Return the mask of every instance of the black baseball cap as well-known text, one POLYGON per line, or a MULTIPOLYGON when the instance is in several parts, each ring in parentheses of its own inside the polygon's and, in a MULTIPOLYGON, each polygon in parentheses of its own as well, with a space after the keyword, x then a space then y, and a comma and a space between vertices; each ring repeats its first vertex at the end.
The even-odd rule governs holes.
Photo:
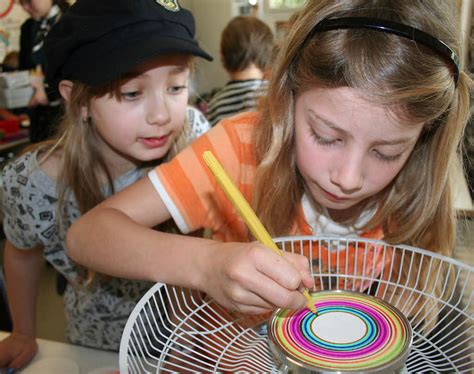
POLYGON ((119 78, 132 70, 136 66, 154 57, 167 54, 181 53, 195 55, 211 61, 212 57, 200 48, 195 38, 195 24, 193 15, 175 0, 77 0, 50 31, 45 39, 44 48, 46 59, 46 81, 50 89, 55 90, 60 80, 65 79, 81 82, 91 86, 97 86, 108 83, 119 78))

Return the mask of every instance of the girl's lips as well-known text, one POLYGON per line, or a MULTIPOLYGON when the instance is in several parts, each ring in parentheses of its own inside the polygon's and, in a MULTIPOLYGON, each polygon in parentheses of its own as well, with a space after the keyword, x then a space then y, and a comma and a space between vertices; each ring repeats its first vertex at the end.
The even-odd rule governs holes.
POLYGON ((342 198, 332 194, 322 188, 321 189, 321 190, 326 197, 330 200, 336 202, 340 202, 350 200, 347 198, 342 198))
POLYGON ((167 136, 156 137, 152 137, 142 138, 141 137, 139 141, 144 145, 149 148, 156 148, 164 146, 167 142, 169 135, 165 135, 167 136))

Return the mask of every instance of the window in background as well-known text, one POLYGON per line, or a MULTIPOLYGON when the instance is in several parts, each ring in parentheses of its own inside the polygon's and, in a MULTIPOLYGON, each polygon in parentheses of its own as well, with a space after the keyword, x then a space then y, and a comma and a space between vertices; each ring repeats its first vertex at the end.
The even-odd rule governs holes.
POLYGON ((286 10, 299 8, 305 4, 306 0, 268 0, 268 5, 269 9, 276 10, 286 10))
POLYGON ((233 14, 243 16, 257 16, 258 12, 258 4, 259 0, 233 0, 232 4, 233 4, 234 11, 233 14))

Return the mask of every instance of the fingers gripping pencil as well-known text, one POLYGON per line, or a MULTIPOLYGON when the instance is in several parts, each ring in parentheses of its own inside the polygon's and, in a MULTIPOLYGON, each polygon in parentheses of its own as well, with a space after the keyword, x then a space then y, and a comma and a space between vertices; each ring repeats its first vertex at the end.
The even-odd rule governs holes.
MULTIPOLYGON (((203 159, 215 177, 218 183, 241 216, 256 239, 266 246, 275 251, 278 255, 282 256, 282 252, 274 242, 270 235, 256 215, 244 197, 227 174, 223 167, 215 157, 211 151, 205 151, 203 154, 203 159)), ((300 289, 300 290, 306 298, 308 307, 313 313, 317 315, 317 312, 312 299, 307 289, 305 288, 300 289)))

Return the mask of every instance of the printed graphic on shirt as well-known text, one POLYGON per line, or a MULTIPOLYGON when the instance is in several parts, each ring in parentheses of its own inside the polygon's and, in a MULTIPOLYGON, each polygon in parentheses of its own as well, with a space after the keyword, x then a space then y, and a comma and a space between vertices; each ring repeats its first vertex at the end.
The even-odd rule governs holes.
MULTIPOLYGON (((56 184, 37 167, 36 153, 29 152, 19 157, 5 166, 2 171, 3 189, 3 227, 7 239, 16 247, 24 251, 42 245, 44 258, 60 273, 67 279, 68 285, 64 295, 66 320, 66 336, 69 341, 75 344, 109 350, 118 350, 123 329, 129 315, 142 295, 147 291, 151 283, 115 278, 111 280, 98 275, 92 284, 85 285, 86 270, 73 262, 67 255, 64 244, 67 227, 81 216, 78 207, 72 196, 69 200, 63 229, 59 226, 56 207, 57 201, 56 184)), ((141 178, 145 172, 141 170, 135 170, 120 179, 117 184, 117 190, 141 178)))

